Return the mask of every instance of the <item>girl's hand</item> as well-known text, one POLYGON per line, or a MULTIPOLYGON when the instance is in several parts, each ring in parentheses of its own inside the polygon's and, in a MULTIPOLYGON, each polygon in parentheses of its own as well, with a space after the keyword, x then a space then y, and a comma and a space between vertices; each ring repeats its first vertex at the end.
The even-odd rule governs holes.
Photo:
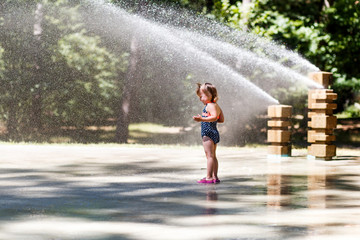
POLYGON ((202 118, 201 115, 198 114, 197 116, 193 116, 193 119, 197 122, 201 122, 202 118))

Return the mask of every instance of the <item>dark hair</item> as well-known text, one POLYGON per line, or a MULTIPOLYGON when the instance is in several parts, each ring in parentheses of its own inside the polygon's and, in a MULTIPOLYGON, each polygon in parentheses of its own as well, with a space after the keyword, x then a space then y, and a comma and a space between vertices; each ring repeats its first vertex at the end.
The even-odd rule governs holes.
POLYGON ((198 85, 196 92, 199 97, 200 95, 200 90, 204 90, 203 91, 206 95, 211 96, 211 102, 216 102, 218 99, 217 90, 215 86, 213 84, 209 83, 205 83, 203 84, 197 83, 197 87, 198 85))

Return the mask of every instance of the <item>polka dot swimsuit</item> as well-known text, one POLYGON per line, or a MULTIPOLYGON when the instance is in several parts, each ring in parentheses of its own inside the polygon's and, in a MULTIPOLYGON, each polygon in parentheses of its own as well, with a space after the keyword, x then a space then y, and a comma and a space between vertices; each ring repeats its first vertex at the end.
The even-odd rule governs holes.
MULTIPOLYGON (((214 143, 215 144, 217 144, 220 140, 219 131, 218 133, 217 126, 217 121, 213 121, 215 122, 201 122, 201 136, 202 138, 205 136, 209 137, 214 143)), ((203 110, 203 113, 208 114, 206 110, 206 105, 203 110)), ((205 117, 207 116, 202 116, 205 117)))

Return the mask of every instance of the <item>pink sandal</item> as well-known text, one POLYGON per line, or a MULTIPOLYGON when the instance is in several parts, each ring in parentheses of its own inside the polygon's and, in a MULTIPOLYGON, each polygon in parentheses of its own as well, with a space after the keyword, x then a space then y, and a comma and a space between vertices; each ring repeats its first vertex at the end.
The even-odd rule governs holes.
POLYGON ((202 179, 198 181, 197 182, 197 183, 212 184, 216 182, 216 180, 214 179, 208 180, 205 178, 202 179))

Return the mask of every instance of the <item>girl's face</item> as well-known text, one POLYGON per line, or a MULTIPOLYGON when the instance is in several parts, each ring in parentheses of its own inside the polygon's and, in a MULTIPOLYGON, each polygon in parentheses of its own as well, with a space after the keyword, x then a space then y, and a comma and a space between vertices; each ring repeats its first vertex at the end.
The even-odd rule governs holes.
POLYGON ((204 106, 205 105, 210 102, 211 102, 211 96, 206 95, 202 89, 200 89, 199 94, 200 101, 203 102, 204 106))

